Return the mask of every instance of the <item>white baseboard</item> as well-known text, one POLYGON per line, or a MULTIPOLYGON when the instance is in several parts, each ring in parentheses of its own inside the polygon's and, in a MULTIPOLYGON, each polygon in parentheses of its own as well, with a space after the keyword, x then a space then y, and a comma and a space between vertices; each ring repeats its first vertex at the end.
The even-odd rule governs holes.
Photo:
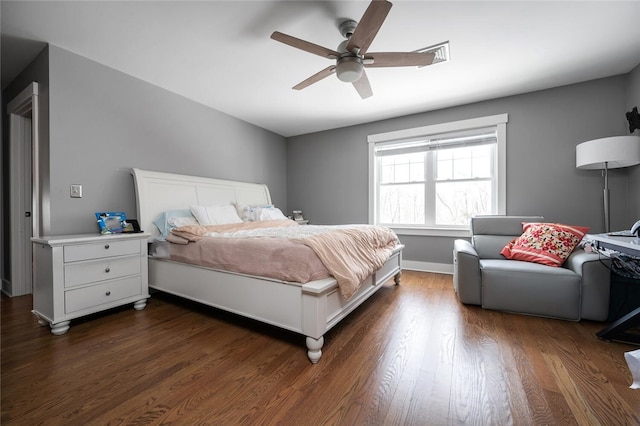
POLYGON ((7 289, 10 288, 10 281, 6 280, 7 279, 2 279, 2 284, 1 289, 0 291, 4 294, 9 297, 13 297, 12 296, 7 289))
POLYGON ((406 260, 402 260, 402 269, 425 272, 448 274, 453 275, 453 264, 447 264, 427 262, 416 261, 406 260))

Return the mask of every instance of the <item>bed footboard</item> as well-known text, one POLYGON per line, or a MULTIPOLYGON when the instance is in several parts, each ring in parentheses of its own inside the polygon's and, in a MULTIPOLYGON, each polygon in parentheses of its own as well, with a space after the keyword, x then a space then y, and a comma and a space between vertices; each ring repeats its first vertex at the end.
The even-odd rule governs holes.
POLYGON ((382 287, 383 284, 393 277, 398 284, 402 265, 402 246, 398 246, 384 266, 367 278, 356 293, 348 301, 343 298, 335 279, 329 278, 301 284, 217 270, 160 259, 149 259, 149 287, 250 318, 301 334, 306 336, 307 354, 312 363, 317 363, 321 357, 325 333, 382 287))

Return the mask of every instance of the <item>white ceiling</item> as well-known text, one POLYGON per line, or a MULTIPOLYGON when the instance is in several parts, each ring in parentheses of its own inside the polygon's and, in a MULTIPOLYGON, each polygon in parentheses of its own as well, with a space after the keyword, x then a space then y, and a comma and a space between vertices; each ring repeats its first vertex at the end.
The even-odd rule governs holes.
POLYGON ((640 1, 499 1, 442 2, 393 0, 394 5, 369 51, 412 51, 449 40, 451 61, 423 68, 375 68, 367 71, 375 95, 363 101, 350 85, 329 77, 299 92, 290 88, 330 64, 330 60, 275 42, 268 37, 276 30, 335 50, 342 38, 336 26, 342 18, 360 19, 369 1, 131 1, 127 2, 105 1, 1 1, 2 63, 2 85, 3 89, 47 42, 58 46, 284 136, 297 135, 548 88, 629 72, 640 63, 640 1))

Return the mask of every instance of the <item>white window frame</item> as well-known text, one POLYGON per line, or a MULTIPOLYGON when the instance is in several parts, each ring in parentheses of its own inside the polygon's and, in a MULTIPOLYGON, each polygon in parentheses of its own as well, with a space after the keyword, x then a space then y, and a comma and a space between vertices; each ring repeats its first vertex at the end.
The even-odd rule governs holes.
MULTIPOLYGON (((497 139, 497 156, 498 162, 496 170, 497 188, 497 214, 506 214, 506 125, 508 121, 508 113, 489 116, 419 127, 377 134, 369 135, 367 140, 368 144, 369 202, 369 223, 375 224, 377 220, 376 215, 376 196, 377 192, 375 170, 375 146, 379 144, 410 139, 427 138, 434 135, 495 126, 497 139)), ((398 234, 405 235, 445 236, 452 237, 464 237, 469 235, 469 227, 462 229, 458 227, 452 228, 420 225, 418 226, 392 226, 393 230, 398 234)))

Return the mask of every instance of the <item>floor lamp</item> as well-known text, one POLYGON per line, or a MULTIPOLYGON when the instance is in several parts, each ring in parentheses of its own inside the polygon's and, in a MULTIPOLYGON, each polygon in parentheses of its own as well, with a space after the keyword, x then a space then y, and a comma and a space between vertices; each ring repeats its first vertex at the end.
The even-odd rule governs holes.
POLYGON ((616 136, 583 142, 576 146, 576 167, 580 169, 594 169, 603 170, 604 180, 604 214, 605 232, 610 232, 610 216, 608 174, 609 169, 628 167, 640 164, 640 136, 616 136))

